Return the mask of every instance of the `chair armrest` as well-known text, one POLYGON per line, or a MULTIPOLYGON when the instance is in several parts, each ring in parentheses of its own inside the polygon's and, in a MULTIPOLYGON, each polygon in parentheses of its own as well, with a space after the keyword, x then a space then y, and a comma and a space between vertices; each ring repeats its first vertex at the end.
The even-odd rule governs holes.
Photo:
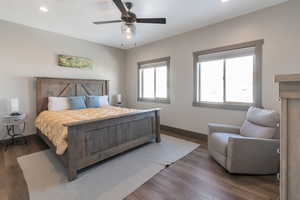
POLYGON ((280 141, 275 139, 270 139, 250 138, 246 137, 244 138, 229 138, 227 153, 227 161, 226 163, 228 171, 234 173, 259 174, 274 174, 278 172, 279 168, 279 163, 280 157, 277 151, 280 145, 280 141))
POLYGON ((240 134, 240 128, 239 126, 231 125, 221 124, 212 123, 208 124, 209 131, 209 135, 215 132, 220 132, 233 133, 240 134))

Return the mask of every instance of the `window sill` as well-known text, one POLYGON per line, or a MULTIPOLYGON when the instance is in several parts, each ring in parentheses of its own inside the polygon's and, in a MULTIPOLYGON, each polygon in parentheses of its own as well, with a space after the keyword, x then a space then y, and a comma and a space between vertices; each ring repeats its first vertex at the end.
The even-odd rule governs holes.
POLYGON ((199 102, 193 102, 193 106, 195 107, 199 107, 214 108, 218 109, 235 110, 246 111, 253 105, 251 104, 233 104, 219 103, 215 103, 199 102))
POLYGON ((171 103, 169 99, 146 99, 138 98, 137 101, 140 102, 151 103, 155 103, 170 104, 171 103))

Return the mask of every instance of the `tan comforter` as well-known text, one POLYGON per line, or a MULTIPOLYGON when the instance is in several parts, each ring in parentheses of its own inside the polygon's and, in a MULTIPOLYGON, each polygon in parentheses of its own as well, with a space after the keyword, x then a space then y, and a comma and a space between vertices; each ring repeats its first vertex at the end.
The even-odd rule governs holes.
POLYGON ((42 132, 42 134, 46 135, 56 148, 56 153, 61 156, 66 150, 68 146, 67 135, 68 137, 68 132, 67 127, 63 126, 63 124, 80 121, 85 120, 99 119, 109 117, 119 116, 125 114, 138 111, 137 110, 110 106, 104 106, 100 108, 92 108, 76 110, 51 111, 42 111, 36 119, 35 124, 38 129, 42 132))

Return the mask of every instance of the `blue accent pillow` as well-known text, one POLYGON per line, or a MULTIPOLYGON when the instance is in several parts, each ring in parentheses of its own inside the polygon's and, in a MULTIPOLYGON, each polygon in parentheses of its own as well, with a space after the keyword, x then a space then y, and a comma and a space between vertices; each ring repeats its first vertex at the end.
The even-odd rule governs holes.
POLYGON ((71 97, 67 98, 69 99, 70 108, 71 110, 84 109, 86 108, 85 99, 85 97, 83 96, 77 96, 75 97, 71 97))
POLYGON ((97 108, 101 107, 100 102, 100 96, 87 96, 86 99, 86 104, 87 108, 97 108))

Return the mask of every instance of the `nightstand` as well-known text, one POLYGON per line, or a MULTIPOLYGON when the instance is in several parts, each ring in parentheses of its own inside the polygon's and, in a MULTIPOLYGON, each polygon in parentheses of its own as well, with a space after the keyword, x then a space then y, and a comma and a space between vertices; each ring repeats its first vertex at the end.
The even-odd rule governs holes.
POLYGON ((17 144, 16 142, 16 138, 22 138, 23 142, 27 145, 27 141, 24 135, 26 127, 26 123, 25 118, 26 120, 26 115, 24 114, 20 114, 22 115, 12 116, 11 115, 5 116, 3 118, 3 124, 7 132, 7 134, 10 138, 6 145, 5 146, 5 150, 7 150, 8 146, 11 145, 17 144))

